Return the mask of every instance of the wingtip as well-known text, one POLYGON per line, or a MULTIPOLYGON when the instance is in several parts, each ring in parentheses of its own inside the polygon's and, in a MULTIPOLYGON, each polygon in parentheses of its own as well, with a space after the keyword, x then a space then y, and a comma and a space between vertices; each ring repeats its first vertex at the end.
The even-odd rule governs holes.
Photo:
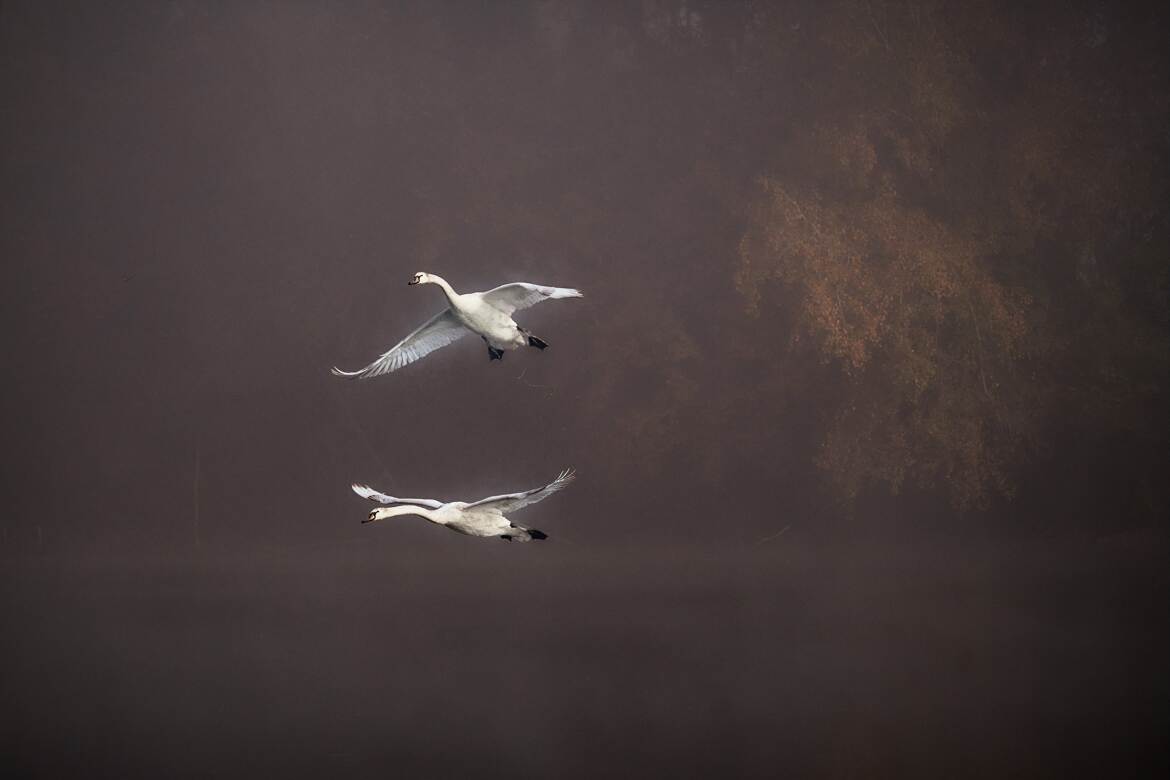
POLYGON ((543 288, 547 297, 555 299, 561 299, 577 297, 584 297, 583 292, 575 288, 567 288, 550 287, 543 288))
POLYGON ((379 372, 371 372, 370 367, 368 367, 354 371, 346 371, 336 367, 333 367, 330 372, 335 376, 347 379, 361 379, 370 376, 378 376, 379 372))

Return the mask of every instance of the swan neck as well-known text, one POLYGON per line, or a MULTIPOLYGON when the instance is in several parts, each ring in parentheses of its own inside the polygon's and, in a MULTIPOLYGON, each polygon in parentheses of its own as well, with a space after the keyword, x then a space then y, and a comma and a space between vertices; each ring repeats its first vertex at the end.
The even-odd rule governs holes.
POLYGON ((454 303, 459 296, 445 279, 435 274, 430 274, 430 280, 435 284, 441 287, 450 302, 454 303))
POLYGON ((403 506, 388 507, 378 510, 378 520, 399 516, 416 515, 424 518, 432 522, 438 522, 433 515, 433 510, 425 507, 410 505, 401 505, 403 506))

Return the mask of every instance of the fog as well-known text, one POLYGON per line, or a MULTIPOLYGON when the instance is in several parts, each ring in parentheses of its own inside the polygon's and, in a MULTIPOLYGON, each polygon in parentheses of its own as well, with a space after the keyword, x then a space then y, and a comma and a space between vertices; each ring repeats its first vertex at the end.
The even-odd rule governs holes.
POLYGON ((6 3, 0 8, 2 171, 0 314, 7 370, 0 559, 2 765, 24 776, 391 775, 413 777, 1147 775, 1165 767, 1169 692, 1165 456, 1166 87, 1163 13, 1037 3, 995 10, 985 22, 929 3, 312 4, 6 3), (471 337, 384 378, 347 383, 328 370, 363 366, 444 305, 436 288, 405 285, 417 270, 438 273, 463 292, 521 280, 583 289, 584 299, 546 302, 516 318, 552 346, 492 361, 471 337), (369 506, 348 490, 354 480, 394 494, 463 501, 544 484, 571 465, 578 481, 513 518, 551 537, 525 546, 459 536, 412 517, 362 527, 369 506))

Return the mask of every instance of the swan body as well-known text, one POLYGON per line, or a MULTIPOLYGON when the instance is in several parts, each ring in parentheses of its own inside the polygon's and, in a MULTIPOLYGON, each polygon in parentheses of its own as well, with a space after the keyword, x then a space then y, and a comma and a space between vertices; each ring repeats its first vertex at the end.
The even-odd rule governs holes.
POLYGON ((544 300, 583 297, 579 290, 524 283, 506 284, 484 292, 459 294, 439 275, 421 272, 415 274, 409 285, 434 284, 440 287, 447 298, 448 308, 437 314, 369 365, 356 371, 344 371, 335 367, 332 371, 334 375, 350 378, 369 378, 392 372, 470 333, 477 334, 487 343, 490 360, 501 359, 505 351, 531 346, 542 350, 549 345, 516 324, 511 315, 516 311, 530 307, 544 300))
POLYGON ((523 542, 547 539, 546 535, 539 530, 516 525, 507 518, 506 514, 542 500, 566 486, 576 477, 572 469, 566 469, 552 482, 542 487, 522 492, 491 496, 475 502, 443 502, 431 499, 396 498, 356 483, 351 486, 356 495, 387 506, 371 511, 363 524, 398 516, 416 515, 462 534, 480 537, 497 537, 507 541, 523 542))

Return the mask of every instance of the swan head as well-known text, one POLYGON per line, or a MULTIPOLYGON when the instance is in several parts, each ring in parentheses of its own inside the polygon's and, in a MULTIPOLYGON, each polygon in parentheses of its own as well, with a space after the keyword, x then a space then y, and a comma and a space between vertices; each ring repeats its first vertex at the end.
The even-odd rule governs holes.
POLYGON ((387 508, 383 507, 384 508, 378 508, 370 511, 367 518, 362 524, 371 523, 386 518, 388 515, 387 508))
POLYGON ((426 509, 420 507, 400 505, 395 506, 381 507, 370 511, 366 520, 362 521, 365 524, 393 517, 410 516, 415 515, 430 519, 426 509))
POLYGON ((416 285, 420 284, 433 283, 433 280, 430 274, 423 272, 417 272, 408 283, 408 285, 416 285))

